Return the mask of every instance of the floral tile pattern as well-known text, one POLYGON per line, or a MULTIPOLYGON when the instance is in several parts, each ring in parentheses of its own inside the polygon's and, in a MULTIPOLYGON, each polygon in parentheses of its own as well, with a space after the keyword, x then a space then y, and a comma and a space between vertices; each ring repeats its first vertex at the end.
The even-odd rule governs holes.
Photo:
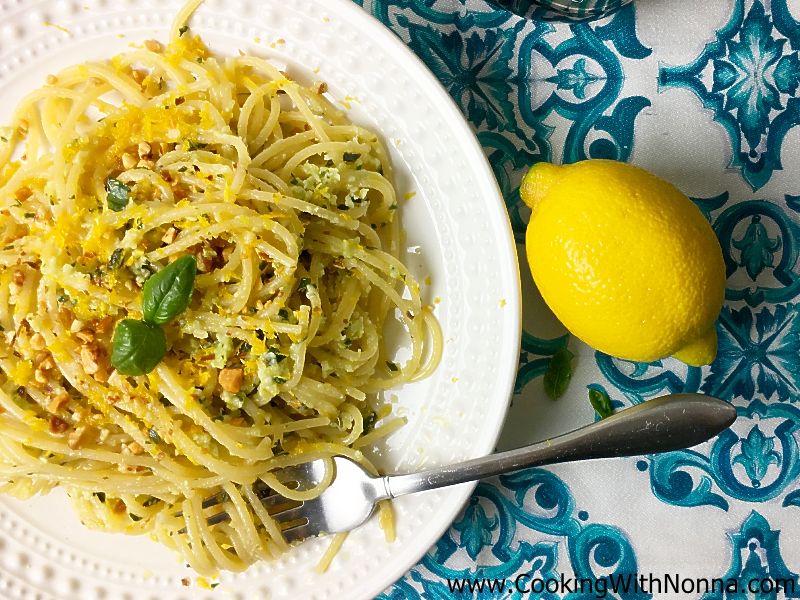
MULTIPOLYGON (((587 388, 602 386, 619 408, 667 393, 697 391, 720 396, 737 406, 738 422, 713 441, 688 450, 635 458, 523 471, 482 482, 455 523, 414 568, 383 594, 381 598, 589 598, 577 592, 522 593, 515 589, 450 592, 447 578, 580 577, 609 580, 621 574, 672 573, 685 567, 696 576, 743 582, 758 576, 795 580, 797 593, 698 592, 680 598, 800 598, 800 475, 800 177, 796 167, 800 151, 800 4, 795 0, 721 0, 720 6, 647 0, 593 23, 556 23, 535 19, 540 13, 525 0, 354 0, 403 39, 436 75, 475 130, 500 184, 520 250, 528 216, 517 189, 527 167, 538 161, 571 162, 588 158, 612 158, 657 169, 670 161, 677 164, 697 145, 706 150, 698 174, 672 167, 672 182, 691 196, 711 224, 723 249, 728 279, 726 303, 718 321, 719 353, 710 367, 692 368, 670 359, 645 364, 619 360, 587 348, 557 328, 540 326, 547 311, 529 284, 526 289, 523 339, 512 411, 531 419, 530 441, 570 429, 594 417, 585 397, 587 388), (566 397, 554 403, 544 397, 541 381, 552 355, 567 345, 577 356, 577 370, 566 397), (677 151, 668 144, 682 139, 677 151)), ((652 594, 633 589, 615 594, 619 599, 649 598, 652 594)))
POLYGON ((800 98, 796 95, 800 82, 800 61, 797 50, 800 46, 800 25, 789 11, 789 0, 772 0, 769 12, 761 0, 756 0, 747 7, 745 0, 736 0, 728 23, 695 61, 688 65, 673 67, 661 66, 658 83, 664 88, 683 86, 688 87, 702 100, 704 107, 711 109, 730 137, 732 152, 731 166, 740 170, 754 191, 765 185, 775 170, 781 169, 780 152, 784 138, 789 130, 800 122, 800 98))

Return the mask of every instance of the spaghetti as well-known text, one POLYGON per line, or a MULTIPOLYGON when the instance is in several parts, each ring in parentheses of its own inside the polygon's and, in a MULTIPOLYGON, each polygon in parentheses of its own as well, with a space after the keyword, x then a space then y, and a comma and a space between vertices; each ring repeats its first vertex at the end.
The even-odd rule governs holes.
POLYGON ((287 550, 279 527, 260 503, 252 485, 259 481, 292 499, 317 495, 327 482, 311 490, 288 490, 274 475, 279 468, 341 453, 374 470, 360 450, 404 424, 370 399, 378 392, 431 374, 441 354, 441 336, 434 315, 420 300, 419 286, 398 257, 400 234, 389 156, 375 133, 352 123, 327 100, 324 86, 306 88, 260 57, 215 57, 186 24, 198 1, 179 12, 167 46, 155 42, 107 61, 68 67, 18 104, 10 126, 0 130, 0 477, 3 491, 23 498, 64 486, 84 524, 105 530, 154 535, 202 574, 241 569, 287 550), (142 319, 142 287, 147 279, 180 257, 194 256, 198 270, 189 307, 164 327, 167 353, 148 374, 122 375, 110 362, 115 326, 123 319, 142 319), (410 340, 410 357, 401 365, 390 362, 383 334, 386 322, 400 319, 410 340), (203 508, 203 498, 224 491, 223 507, 203 508), (210 526, 205 519, 223 508, 232 521, 210 526))

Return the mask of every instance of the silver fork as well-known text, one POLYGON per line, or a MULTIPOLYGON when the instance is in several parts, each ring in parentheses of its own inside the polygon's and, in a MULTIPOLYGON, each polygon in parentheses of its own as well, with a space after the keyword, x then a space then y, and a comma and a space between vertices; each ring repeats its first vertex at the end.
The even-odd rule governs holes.
MULTIPOLYGON (((472 481, 529 467, 590 459, 622 457, 658 453, 687 448, 707 440, 729 427, 736 418, 736 408, 720 399, 699 394, 673 394, 654 399, 621 411, 612 416, 557 437, 520 448, 412 474, 377 477, 368 474, 360 465, 342 456, 333 457, 335 475, 331 484, 316 498, 302 502, 292 501, 275 493, 261 498, 269 513, 281 524, 285 539, 291 543, 316 535, 349 531, 363 524, 372 514, 377 502, 411 493, 425 491, 472 481)), ((324 460, 315 460, 282 470, 281 480, 305 489, 322 481, 326 469, 324 460)), ((230 520, 224 511, 207 518, 210 524, 230 520)), ((222 500, 212 496, 203 503, 206 508, 215 505, 222 500)))

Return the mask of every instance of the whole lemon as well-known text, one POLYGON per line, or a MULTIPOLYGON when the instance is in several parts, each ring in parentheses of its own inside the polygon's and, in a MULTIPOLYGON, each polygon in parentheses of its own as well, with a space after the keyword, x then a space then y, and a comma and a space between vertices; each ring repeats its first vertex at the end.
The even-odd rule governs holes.
POLYGON ((698 208, 673 185, 640 168, 616 161, 593 159, 569 165, 535 164, 525 176, 519 193, 532 212, 526 235, 527 256, 535 283, 552 312, 575 336, 600 351, 623 359, 649 362, 671 355, 694 367, 713 362, 718 344, 714 324, 723 304, 726 277, 722 253, 716 236, 698 208))

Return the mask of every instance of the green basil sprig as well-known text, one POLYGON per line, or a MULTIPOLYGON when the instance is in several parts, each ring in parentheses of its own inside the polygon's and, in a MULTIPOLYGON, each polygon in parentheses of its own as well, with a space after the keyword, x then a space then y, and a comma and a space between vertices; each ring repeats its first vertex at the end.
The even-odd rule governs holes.
POLYGON ((166 339, 163 329, 157 325, 134 319, 124 319, 117 324, 114 334, 111 361, 113 366, 121 373, 125 375, 143 375, 153 370, 166 353, 166 339))
POLYGON ((148 278, 143 287, 143 316, 145 321, 156 324, 168 323, 187 308, 191 300, 194 281, 197 271, 197 264, 194 256, 186 255, 176 260, 160 271, 148 278))
POLYGON ((589 401, 602 420, 614 414, 614 409, 609 396, 605 391, 592 388, 589 391, 589 401))
POLYGON ((118 212, 123 210, 127 205, 129 201, 130 188, 126 185, 118 180, 110 177, 106 182, 107 200, 107 204, 110 209, 118 212))
POLYGON ((125 319, 118 323, 114 333, 111 363, 123 375, 143 375, 153 370, 166 354, 166 337, 160 325, 169 322, 186 309, 190 303, 197 269, 195 257, 186 255, 178 259, 148 279, 143 288, 143 320, 125 319))
POLYGON ((574 357, 573 353, 565 347, 561 347, 551 358, 547 370, 544 375, 543 380, 544 388, 547 395, 553 400, 557 400, 565 393, 573 372, 572 361, 574 357))

